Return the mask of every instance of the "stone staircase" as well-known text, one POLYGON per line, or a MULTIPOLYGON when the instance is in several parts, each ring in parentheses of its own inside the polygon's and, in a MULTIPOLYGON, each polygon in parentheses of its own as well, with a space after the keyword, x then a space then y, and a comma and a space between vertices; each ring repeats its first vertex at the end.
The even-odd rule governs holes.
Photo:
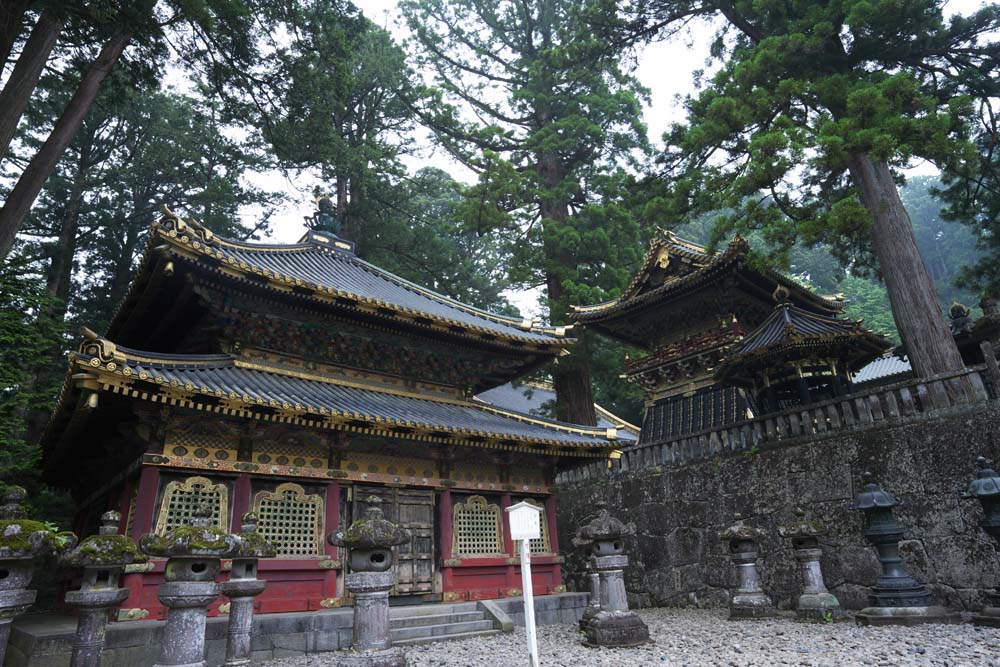
POLYGON ((422 606, 390 607, 390 633, 392 644, 398 646, 422 644, 434 642, 456 640, 497 634, 502 631, 495 627, 494 620, 481 610, 475 602, 467 603, 441 604, 422 606))

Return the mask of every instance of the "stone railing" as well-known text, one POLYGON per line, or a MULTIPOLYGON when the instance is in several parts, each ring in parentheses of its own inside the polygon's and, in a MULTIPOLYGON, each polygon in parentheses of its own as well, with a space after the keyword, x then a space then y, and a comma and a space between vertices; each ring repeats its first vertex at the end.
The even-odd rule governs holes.
POLYGON ((982 401, 996 400, 1000 391, 1000 378, 995 369, 984 364, 928 378, 910 380, 868 388, 831 399, 713 428, 638 445, 622 451, 620 459, 595 463, 559 472, 556 483, 571 483, 600 477, 609 473, 675 464, 736 453, 756 452, 760 449, 801 439, 816 439, 848 431, 913 421, 933 413, 982 401))

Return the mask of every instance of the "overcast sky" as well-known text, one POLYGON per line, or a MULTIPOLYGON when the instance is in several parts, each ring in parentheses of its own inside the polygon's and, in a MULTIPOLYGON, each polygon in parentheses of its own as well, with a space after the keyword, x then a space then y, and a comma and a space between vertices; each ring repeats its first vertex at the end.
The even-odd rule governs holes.
MULTIPOLYGON (((692 91, 692 72, 704 66, 711 31, 705 26, 693 40, 690 48, 680 40, 648 46, 641 54, 637 75, 642 84, 651 90, 651 102, 645 109, 644 118, 649 130, 650 139, 656 143, 672 121, 681 118, 681 109, 675 97, 692 91)), ((312 190, 317 181, 303 179, 291 184, 280 174, 266 174, 254 179, 262 187, 285 190, 291 198, 287 208, 273 218, 271 237, 282 242, 295 242, 305 231, 304 218, 315 211, 312 190)), ((390 30, 401 43, 408 33, 400 25, 400 16, 395 0, 355 0, 355 4, 374 22, 390 30)), ((456 179, 468 181, 472 175, 439 149, 435 150, 426 135, 422 133, 423 150, 421 156, 408 158, 404 161, 412 172, 424 166, 434 166, 446 170, 456 179)))

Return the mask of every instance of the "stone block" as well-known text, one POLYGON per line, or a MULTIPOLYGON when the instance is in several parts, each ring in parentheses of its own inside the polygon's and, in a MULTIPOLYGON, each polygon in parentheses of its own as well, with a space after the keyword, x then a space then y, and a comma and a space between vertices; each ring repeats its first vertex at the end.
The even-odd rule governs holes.
POLYGON ((275 634, 271 636, 271 640, 274 651, 283 650, 292 650, 301 653, 305 653, 307 649, 307 633, 290 633, 288 634, 275 634))

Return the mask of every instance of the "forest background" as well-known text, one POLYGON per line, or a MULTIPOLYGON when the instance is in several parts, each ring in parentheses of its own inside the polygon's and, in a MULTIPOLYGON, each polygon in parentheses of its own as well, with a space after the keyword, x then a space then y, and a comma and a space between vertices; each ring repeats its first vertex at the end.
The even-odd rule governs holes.
MULTIPOLYGON (((361 258, 479 308, 562 323, 570 305, 613 299, 632 277, 657 226, 698 242, 716 244, 736 229, 750 238, 761 261, 787 272, 824 294, 843 293, 848 315, 898 339, 892 311, 862 227, 844 234, 851 242, 789 229, 772 218, 735 215, 748 197, 724 209, 679 209, 670 151, 705 129, 676 123, 663 141, 648 132, 649 91, 636 74, 651 43, 670 42, 704 55, 679 106, 690 111, 741 44, 727 30, 725 9, 748 4, 531 0, 523 13, 501 14, 509 4, 476 0, 403 0, 390 17, 343 0, 149 0, 145 2, 14 0, 1 14, 0 169, 0 229, 17 222, 0 270, 0 481, 22 483, 54 517, 69 510, 66 500, 41 483, 38 441, 65 377, 65 351, 75 346, 80 325, 102 332, 122 299, 161 205, 198 220, 220 235, 242 239, 288 238, 289 220, 301 216, 303 190, 331 193, 346 236, 356 241, 361 258)), ((986 69, 985 84, 965 78, 947 94, 963 102, 964 125, 952 142, 968 150, 959 158, 923 163, 919 147, 896 161, 900 193, 942 309, 957 300, 972 306, 997 284, 996 74, 986 69)), ((621 379, 626 349, 584 334, 571 357, 542 375, 554 380, 562 401, 550 413, 564 419, 585 413, 592 399, 629 421, 641 421, 641 392, 621 379)), ((919 20, 890 19, 915 34, 960 30, 934 24, 933 13, 973 16, 981 3, 873 2, 884 12, 912 9, 919 20)), ((989 8, 961 37, 990 35, 1000 20, 989 8)), ((772 189, 765 210, 783 216, 784 198, 772 189)), ((811 188, 808 174, 786 166, 794 187, 811 188)), ((937 76, 955 79, 968 63, 956 62, 937 76)), ((816 150, 799 148, 798 160, 813 160, 816 150)), ((643 66, 644 77, 656 77, 663 68, 643 66)), ((877 12, 858 21, 889 21, 877 12)))

